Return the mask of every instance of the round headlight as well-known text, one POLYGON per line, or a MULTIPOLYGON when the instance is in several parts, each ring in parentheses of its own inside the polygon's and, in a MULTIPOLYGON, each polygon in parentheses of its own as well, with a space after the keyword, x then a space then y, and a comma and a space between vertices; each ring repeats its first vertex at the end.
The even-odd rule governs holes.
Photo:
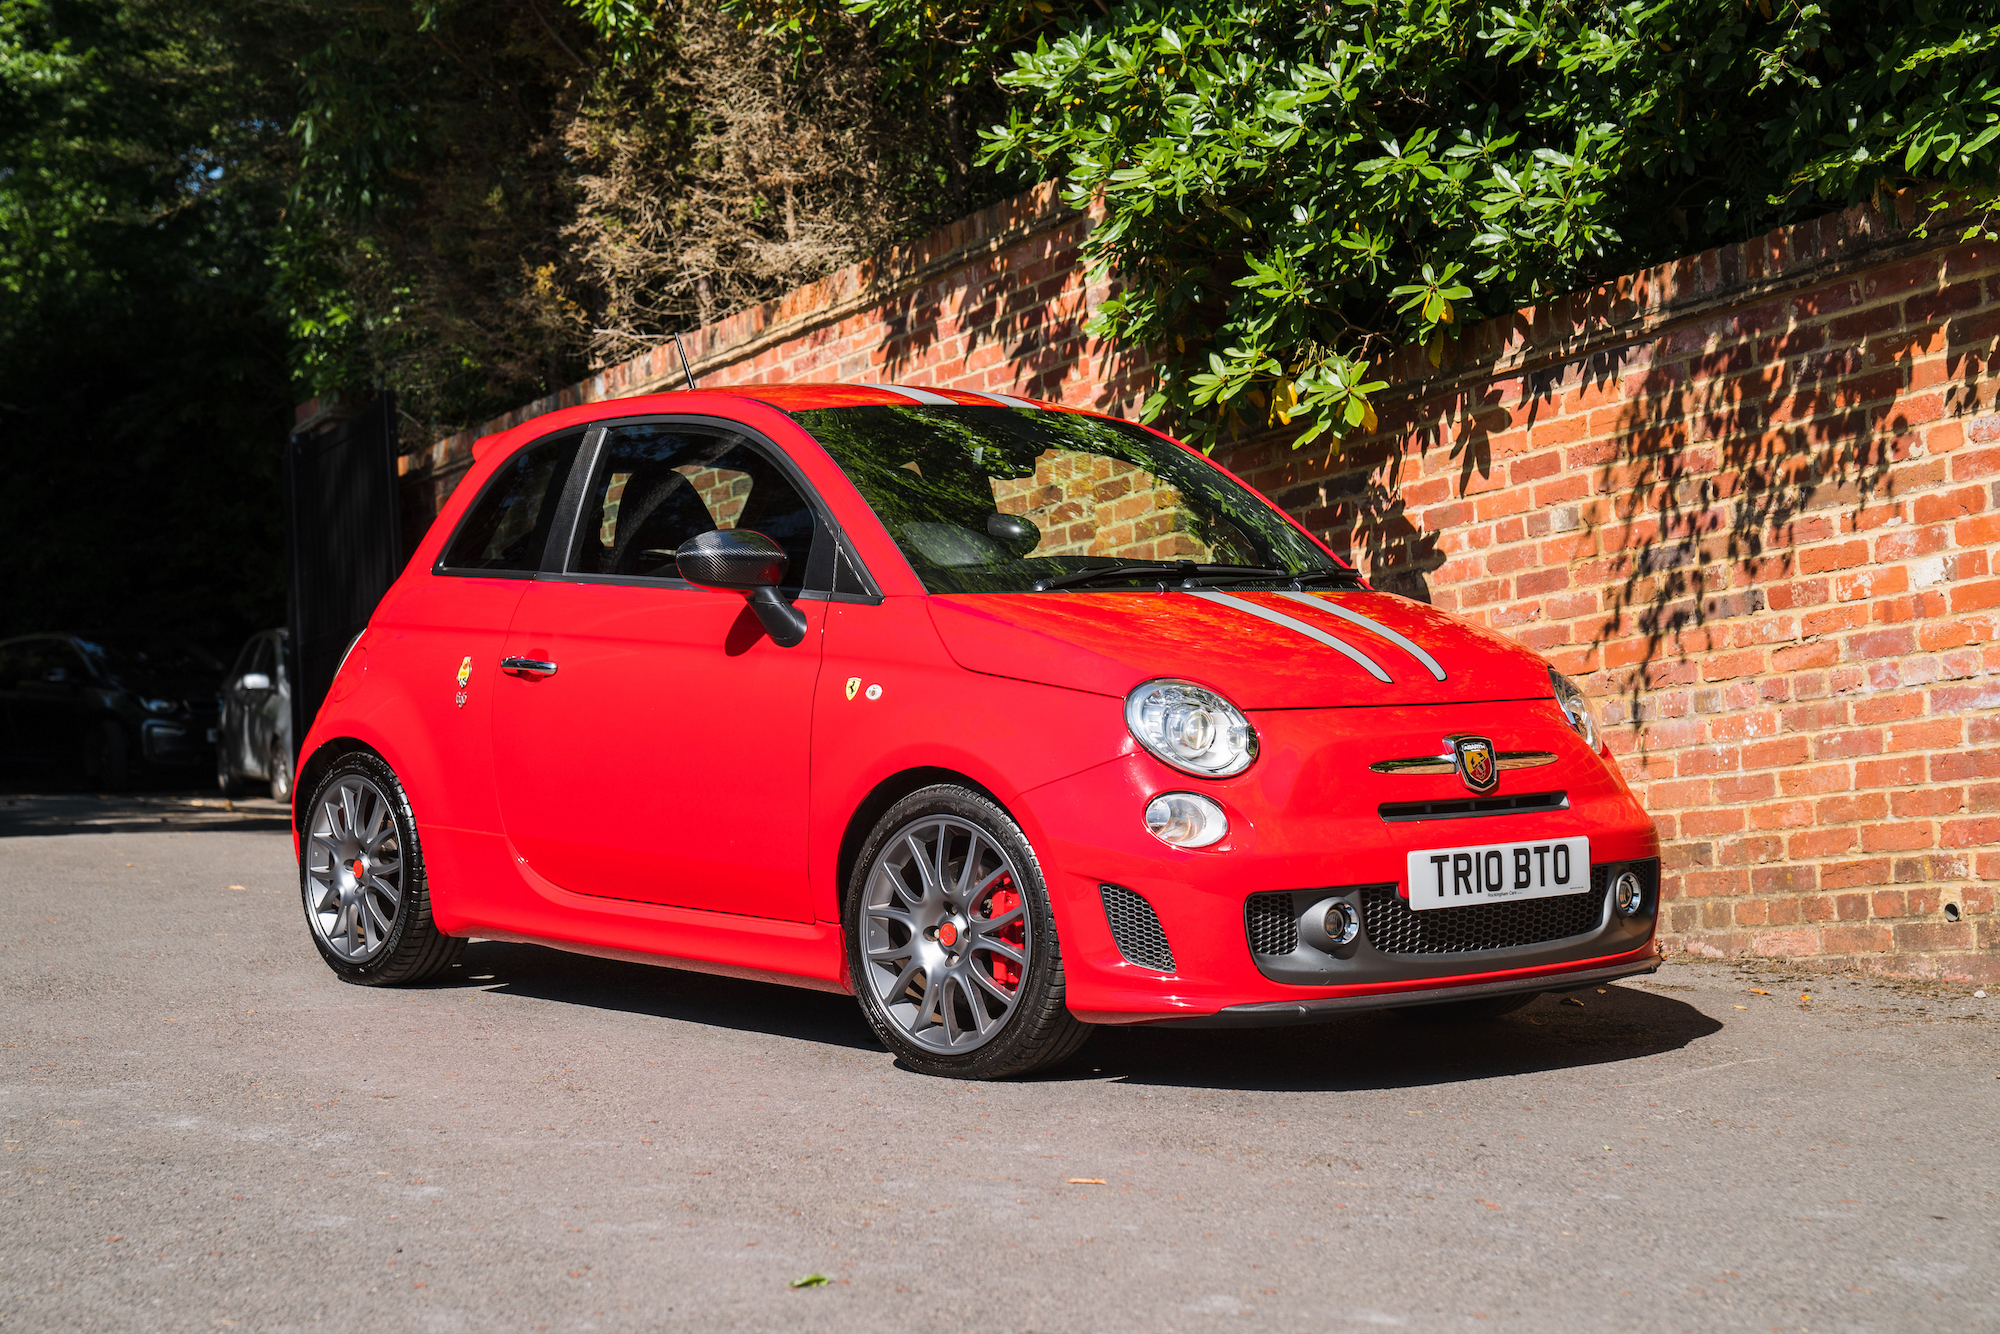
POLYGON ((1187 848, 1205 847, 1218 841, 1228 833, 1228 821, 1225 813, 1215 801, 1197 794, 1177 792, 1162 794, 1152 799, 1145 808, 1144 819, 1149 832, 1170 845, 1187 848))
POLYGON ((1599 730, 1594 708, 1580 686, 1569 678, 1551 667, 1549 673, 1556 700, 1568 721, 1593 752, 1599 749, 1599 730))
POLYGON ((1186 681, 1163 679, 1140 684, 1127 698, 1125 712, 1129 730, 1136 740, 1153 755, 1174 768, 1201 777, 1226 777, 1245 771, 1257 756, 1256 733, 1242 713, 1220 695, 1186 681))

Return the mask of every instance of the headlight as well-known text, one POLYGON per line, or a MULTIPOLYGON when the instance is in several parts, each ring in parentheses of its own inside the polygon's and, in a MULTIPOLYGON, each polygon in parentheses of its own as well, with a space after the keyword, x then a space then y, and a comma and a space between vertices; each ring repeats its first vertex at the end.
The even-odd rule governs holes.
POLYGON ((1600 749, 1599 730, 1593 706, 1577 683, 1551 667, 1549 673, 1556 699, 1570 725, 1578 732, 1592 751, 1600 749))
POLYGON ((1127 698, 1125 712, 1129 730, 1136 740, 1163 763, 1196 776, 1218 778, 1241 773, 1257 756, 1256 734, 1242 713, 1218 694, 1183 680, 1162 679, 1141 684, 1127 698))
POLYGON ((1186 848, 1205 847, 1218 841, 1228 833, 1227 817, 1220 805, 1207 797, 1192 793, 1177 792, 1163 794, 1152 799, 1145 808, 1144 819, 1149 832, 1170 845, 1186 848))
POLYGON ((167 714, 175 711, 177 705, 172 700, 160 698, 148 698, 141 701, 143 707, 149 712, 157 714, 167 714))

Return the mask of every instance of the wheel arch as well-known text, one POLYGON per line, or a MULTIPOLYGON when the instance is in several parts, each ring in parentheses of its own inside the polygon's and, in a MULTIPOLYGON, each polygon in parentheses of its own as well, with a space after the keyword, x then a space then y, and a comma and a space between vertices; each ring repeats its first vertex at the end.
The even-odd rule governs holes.
POLYGON ((394 770, 379 750, 358 738, 347 736, 329 738, 300 764, 293 780, 292 799, 292 825, 296 845, 303 834, 299 818, 302 805, 310 796, 327 770, 345 756, 355 753, 371 754, 394 770))
POLYGON ((961 786, 992 801, 1019 824, 1018 817, 1003 798, 986 785, 959 770, 938 766, 917 766, 889 775, 875 785, 850 814, 842 835, 836 861, 835 903, 841 907, 843 921, 848 883, 862 847, 881 816, 903 798, 925 787, 945 783, 961 786))

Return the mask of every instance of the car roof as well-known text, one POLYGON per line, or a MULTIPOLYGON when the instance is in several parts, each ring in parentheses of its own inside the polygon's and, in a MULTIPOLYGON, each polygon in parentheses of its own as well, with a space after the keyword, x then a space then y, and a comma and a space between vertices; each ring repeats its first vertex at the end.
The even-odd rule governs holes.
POLYGON ((1103 417, 1111 414, 1003 393, 866 383, 803 383, 730 386, 713 390, 678 390, 628 397, 597 400, 544 413, 508 429, 475 440, 472 452, 476 462, 493 450, 572 425, 616 416, 700 410, 703 404, 719 400, 758 403, 788 414, 824 408, 885 406, 942 405, 1027 408, 1103 417))

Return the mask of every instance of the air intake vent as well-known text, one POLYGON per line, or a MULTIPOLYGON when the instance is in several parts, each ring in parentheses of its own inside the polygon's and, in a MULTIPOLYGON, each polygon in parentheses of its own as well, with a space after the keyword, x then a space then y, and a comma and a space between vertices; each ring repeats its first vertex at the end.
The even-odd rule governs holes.
POLYGON ((1567 793, 1559 791, 1463 799, 1383 803, 1378 808, 1379 817, 1386 822, 1469 818, 1519 813, 1556 811, 1568 809, 1567 793))
POLYGON ((1169 973, 1175 970, 1174 957, 1156 912, 1146 899, 1132 890, 1112 884, 1102 884, 1100 888, 1105 911, 1115 943, 1128 961, 1143 967, 1169 973))
POLYGON ((1361 895, 1364 931, 1370 944, 1381 953, 1406 955, 1475 952, 1548 942, 1590 932, 1602 923, 1606 878, 1594 867, 1590 891, 1557 897, 1487 903, 1414 912, 1392 886, 1371 889, 1361 895))
POLYGON ((1268 892, 1251 895, 1247 900, 1245 910, 1246 930, 1252 954, 1275 956, 1290 955, 1299 945, 1298 922, 1293 910, 1293 895, 1289 892, 1268 892))

